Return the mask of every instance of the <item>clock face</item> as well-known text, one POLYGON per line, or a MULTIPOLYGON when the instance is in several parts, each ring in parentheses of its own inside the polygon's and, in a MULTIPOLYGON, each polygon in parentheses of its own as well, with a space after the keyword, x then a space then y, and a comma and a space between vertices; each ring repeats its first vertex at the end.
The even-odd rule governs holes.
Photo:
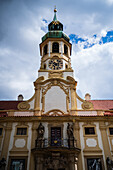
POLYGON ((52 58, 49 62, 49 68, 53 70, 58 70, 62 68, 63 66, 63 61, 61 59, 55 58, 53 60, 52 58))

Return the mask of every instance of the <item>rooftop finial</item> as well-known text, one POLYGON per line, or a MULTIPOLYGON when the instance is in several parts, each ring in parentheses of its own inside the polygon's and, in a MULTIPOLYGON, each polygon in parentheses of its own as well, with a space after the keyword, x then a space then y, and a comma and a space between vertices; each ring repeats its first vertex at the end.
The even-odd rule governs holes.
POLYGON ((57 19, 56 14, 57 10, 55 5, 54 12, 54 16, 53 21, 57 21, 57 19))

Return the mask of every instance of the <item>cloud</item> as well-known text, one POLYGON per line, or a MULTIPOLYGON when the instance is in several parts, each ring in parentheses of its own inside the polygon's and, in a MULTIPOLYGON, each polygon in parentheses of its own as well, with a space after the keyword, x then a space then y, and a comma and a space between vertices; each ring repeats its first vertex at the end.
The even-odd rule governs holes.
POLYGON ((83 49, 79 51, 76 53, 73 48, 72 64, 75 68, 75 76, 78 81, 78 89, 82 91, 82 95, 85 96, 85 93, 89 92, 91 95, 93 99, 99 98, 107 98, 105 97, 108 93, 110 99, 113 95, 112 89, 113 79, 112 80, 113 64, 113 42, 109 42, 111 43, 102 44, 102 45, 97 44, 91 48, 83 49))
POLYGON ((82 48, 87 49, 85 48, 90 48, 95 45, 98 44, 103 44, 111 42, 113 42, 113 31, 109 31, 107 32, 106 30, 102 30, 100 34, 101 35, 98 35, 96 34, 90 37, 84 37, 86 38, 82 37, 77 36, 79 35, 71 34, 69 35, 71 42, 77 44, 80 49, 82 48))

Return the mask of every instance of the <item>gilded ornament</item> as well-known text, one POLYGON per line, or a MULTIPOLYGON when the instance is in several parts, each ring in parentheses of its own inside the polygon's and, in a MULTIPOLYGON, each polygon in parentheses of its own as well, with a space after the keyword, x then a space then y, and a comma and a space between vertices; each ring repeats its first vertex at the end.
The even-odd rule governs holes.
POLYGON ((82 108, 86 110, 93 109, 93 104, 91 102, 85 101, 84 101, 81 106, 82 106, 82 108))
POLYGON ((19 110, 24 110, 22 111, 29 110, 30 106, 29 103, 25 102, 20 102, 22 103, 19 103, 17 107, 19 110))

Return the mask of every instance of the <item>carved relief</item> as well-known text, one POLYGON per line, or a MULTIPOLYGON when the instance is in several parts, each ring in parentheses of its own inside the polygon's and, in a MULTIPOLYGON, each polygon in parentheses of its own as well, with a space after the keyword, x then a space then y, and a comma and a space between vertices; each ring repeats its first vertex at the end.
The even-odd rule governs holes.
POLYGON ((93 138, 88 138, 87 140, 86 138, 86 143, 88 147, 96 147, 97 143, 97 141, 93 138))
POLYGON ((19 110, 24 110, 22 111, 29 110, 30 106, 29 103, 25 102, 20 102, 22 103, 19 103, 17 107, 19 110))
POLYGON ((52 78, 63 78, 63 72, 49 72, 49 76, 47 77, 52 78))
POLYGON ((93 104, 91 102, 85 101, 84 101, 81 106, 83 106, 81 107, 85 110, 93 109, 93 104))
POLYGON ((61 116, 68 115, 66 114, 62 111, 58 109, 53 109, 55 110, 51 110, 44 114, 46 116, 61 116))
POLYGON ((16 138, 15 143, 16 148, 23 148, 24 147, 26 142, 25 139, 17 139, 16 138))

